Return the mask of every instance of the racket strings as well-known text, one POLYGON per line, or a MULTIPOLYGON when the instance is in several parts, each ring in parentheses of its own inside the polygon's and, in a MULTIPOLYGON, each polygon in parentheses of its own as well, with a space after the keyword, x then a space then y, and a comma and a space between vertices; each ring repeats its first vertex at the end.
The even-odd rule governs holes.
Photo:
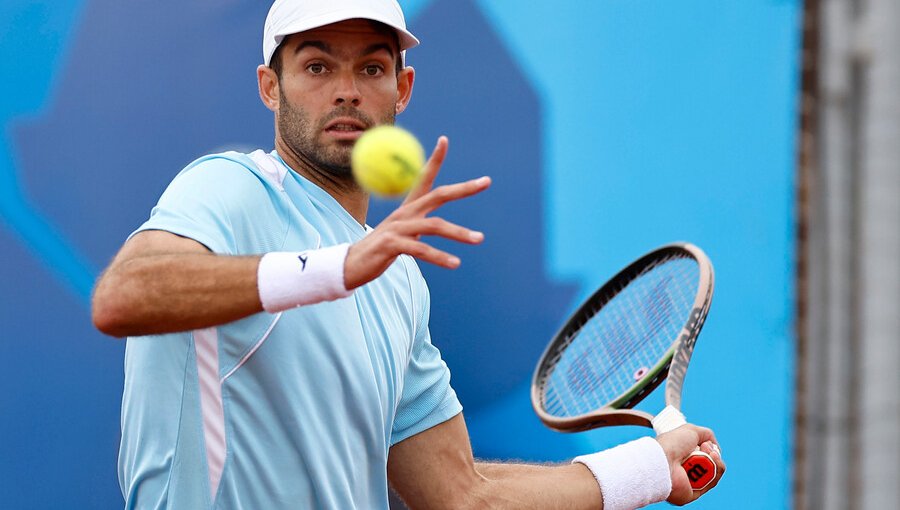
POLYGON ((697 290, 699 269, 695 259, 681 255, 676 255, 653 262, 622 285, 596 300, 592 308, 583 311, 581 324, 575 324, 572 332, 560 345, 548 362, 542 390, 544 408, 550 414, 560 416, 577 416, 607 405, 628 391, 653 378, 659 371, 659 364, 676 339, 689 316, 697 290))
MULTIPOLYGON (((658 304, 668 302, 659 298, 661 286, 665 286, 667 280, 659 280, 654 287, 645 286, 641 289, 636 285, 630 286, 639 291, 621 292, 607 305, 606 314, 621 320, 597 320, 589 321, 578 334, 584 341, 592 340, 605 347, 598 357, 596 349, 584 352, 578 371, 569 373, 569 396, 576 394, 582 398, 594 396, 593 400, 588 401, 590 407, 595 408, 607 403, 618 394, 618 388, 627 388, 635 384, 632 373, 619 369, 623 362, 643 353, 639 369, 647 369, 657 361, 658 354, 646 348, 646 343, 634 340, 641 338, 653 339, 659 337, 660 330, 665 326, 663 321, 671 313, 658 304), (626 320, 629 315, 634 316, 637 311, 643 311, 643 325, 632 319, 626 320), (603 385, 613 393, 597 392, 599 385, 603 385), (616 311, 614 307, 619 307, 618 313, 609 314, 616 311), (647 307, 646 303, 657 305, 647 307), (612 376, 615 380, 609 381, 612 376)), ((677 331, 664 337, 667 345, 677 331)), ((655 268, 650 267, 643 273, 648 273, 655 268)))
MULTIPOLYGON (((579 391, 583 397, 588 397, 588 404, 592 409, 607 404, 614 398, 636 383, 635 372, 641 371, 647 373, 651 367, 657 363, 680 329, 680 324, 673 328, 670 320, 672 308, 668 300, 660 298, 672 279, 668 276, 655 282, 653 286, 639 285, 638 281, 649 281, 649 274, 661 264, 657 264, 648 268, 629 285, 627 293, 624 288, 604 309, 609 320, 598 319, 589 322, 579 333, 583 341, 589 341, 605 347, 600 356, 595 356, 596 351, 584 357, 593 370, 585 377, 588 384, 579 391)), ((585 381, 580 381, 580 386, 585 386, 585 381)))
MULTIPOLYGON (((633 340, 637 338, 658 335, 662 325, 661 319, 665 314, 656 313, 652 310, 645 315, 652 325, 642 331, 635 330, 634 320, 619 320, 602 323, 596 320, 588 322, 577 335, 570 336, 569 343, 580 337, 584 341, 588 339, 614 339, 615 342, 600 343, 596 345, 606 346, 602 350, 590 349, 584 352, 579 360, 567 371, 568 384, 561 386, 562 391, 551 393, 548 402, 551 406, 557 403, 562 405, 566 414, 581 414, 585 412, 582 407, 593 409, 606 404, 619 393, 617 388, 627 388, 635 383, 630 374, 618 368, 623 362, 637 354, 644 354, 642 361, 643 371, 648 372, 647 368, 656 362, 657 353, 652 353, 641 343, 633 340), (571 409, 565 402, 583 402, 577 409, 571 409), (596 390, 602 385, 609 390, 604 393, 596 390), (617 376, 613 383, 608 382, 611 376, 617 376)), ((622 301, 619 306, 634 312, 637 308, 634 303, 627 303, 620 298, 616 302, 622 301)), ((624 294, 619 293, 623 296, 646 300, 646 296, 637 297, 638 293, 624 294)))

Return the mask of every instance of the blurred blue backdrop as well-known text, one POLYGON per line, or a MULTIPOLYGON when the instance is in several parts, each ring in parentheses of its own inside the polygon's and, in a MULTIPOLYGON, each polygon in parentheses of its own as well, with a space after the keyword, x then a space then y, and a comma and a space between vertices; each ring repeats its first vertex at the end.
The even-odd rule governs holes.
MULTIPOLYGON (((449 134, 452 149, 440 180, 447 183, 488 173, 496 182, 489 194, 447 208, 446 217, 487 232, 483 247, 448 247, 462 256, 464 265, 455 273, 423 266, 432 290, 432 333, 450 365, 478 457, 557 461, 648 433, 626 427, 565 436, 544 429, 530 409, 528 390, 533 366, 548 339, 578 302, 628 261, 660 244, 686 239, 704 248, 716 265, 717 293, 685 386, 685 411, 690 420, 714 427, 725 451, 730 472, 717 489, 692 508, 785 508, 789 506, 793 393, 793 205, 800 0, 574 1, 526 3, 509 0, 402 0, 412 29, 424 42, 407 56, 418 72, 413 104, 398 120, 430 145, 439 134, 449 134)), ((13 0, 0 3, 0 180, 0 314, 0 490, 5 508, 114 508, 121 505, 115 471, 124 344, 94 332, 88 316, 92 282, 131 230, 141 223, 170 179, 196 156, 226 148, 272 148, 272 116, 258 101, 254 71, 261 58, 260 33, 268 6, 256 0, 121 2, 110 0, 13 0)), ((374 224, 396 204, 376 202, 370 222, 374 224)))

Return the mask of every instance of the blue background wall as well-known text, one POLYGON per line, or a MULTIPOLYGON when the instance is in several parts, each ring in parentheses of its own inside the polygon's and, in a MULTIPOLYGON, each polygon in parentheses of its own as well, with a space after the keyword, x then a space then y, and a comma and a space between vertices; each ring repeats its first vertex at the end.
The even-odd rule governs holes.
MULTIPOLYGON (((456 273, 423 266, 433 291, 433 336, 445 355, 466 411, 476 456, 544 461, 561 460, 647 433, 643 429, 619 428, 566 436, 543 429, 529 407, 528 386, 533 366, 548 339, 579 300, 635 256, 672 240, 689 240, 705 248, 717 268, 717 295, 686 384, 685 412, 691 420, 716 428, 730 471, 718 488, 693 508, 786 508, 789 500, 792 388, 793 174, 800 0, 573 1, 521 3, 510 0, 412 0, 403 2, 412 29, 424 42, 408 56, 419 75, 411 108, 398 119, 430 145, 440 133, 451 136, 451 152, 442 176, 444 183, 490 173, 496 184, 486 195, 447 208, 445 216, 487 232, 483 247, 449 247, 464 258, 456 273)), ((154 2, 14 0, 0 3, 0 279, 0 438, 0 497, 9 508, 113 508, 121 505, 115 470, 124 343, 104 337, 90 327, 88 299, 92 282, 130 231, 144 219, 167 183, 182 166, 201 154, 225 148, 271 148, 272 116, 257 99, 254 68, 260 60, 260 31, 268 7, 257 0, 161 0, 154 2)), ((375 223, 395 205, 379 201, 370 220, 375 223)))

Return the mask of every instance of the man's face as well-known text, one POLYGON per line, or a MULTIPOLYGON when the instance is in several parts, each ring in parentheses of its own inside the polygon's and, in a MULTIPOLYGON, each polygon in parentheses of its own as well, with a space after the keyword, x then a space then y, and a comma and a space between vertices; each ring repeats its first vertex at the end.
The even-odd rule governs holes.
POLYGON ((323 169, 341 177, 350 175, 350 155, 353 145, 365 129, 378 124, 393 123, 398 106, 398 77, 395 71, 396 59, 400 58, 395 37, 391 31, 365 20, 349 20, 293 35, 282 43, 280 54, 282 70, 279 89, 280 97, 277 118, 278 132, 284 143, 294 151, 304 156, 323 169))

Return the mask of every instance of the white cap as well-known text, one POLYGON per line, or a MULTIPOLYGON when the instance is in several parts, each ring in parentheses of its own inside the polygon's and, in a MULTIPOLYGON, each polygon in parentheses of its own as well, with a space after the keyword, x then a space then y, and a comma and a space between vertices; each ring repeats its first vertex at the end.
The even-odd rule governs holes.
POLYGON ((407 30, 403 12, 396 0, 276 0, 270 9, 265 23, 263 41, 263 55, 265 64, 269 65, 273 54, 286 36, 334 23, 351 19, 368 19, 382 23, 396 30, 401 51, 414 47, 420 42, 407 30))

